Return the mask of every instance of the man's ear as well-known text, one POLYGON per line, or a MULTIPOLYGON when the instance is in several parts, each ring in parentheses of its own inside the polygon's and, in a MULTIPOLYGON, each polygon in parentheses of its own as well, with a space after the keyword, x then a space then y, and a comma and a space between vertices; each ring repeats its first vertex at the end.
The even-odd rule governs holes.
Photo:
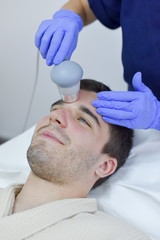
POLYGON ((101 156, 100 161, 98 167, 95 169, 95 173, 99 178, 103 178, 110 175, 114 173, 117 167, 117 159, 113 157, 111 157, 107 154, 103 154, 105 155, 101 156))

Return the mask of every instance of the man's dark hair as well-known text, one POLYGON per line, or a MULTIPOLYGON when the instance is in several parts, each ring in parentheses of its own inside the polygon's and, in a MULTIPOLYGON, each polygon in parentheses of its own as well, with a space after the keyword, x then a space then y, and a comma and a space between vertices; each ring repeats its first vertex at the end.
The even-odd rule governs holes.
MULTIPOLYGON (((125 162, 127 157, 128 157, 130 150, 132 146, 133 138, 133 130, 128 128, 116 125, 110 124, 109 123, 110 136, 109 141, 103 146, 102 153, 106 153, 112 157, 116 158, 117 160, 117 165, 116 172, 125 162)), ((97 93, 103 91, 111 91, 111 89, 104 84, 95 80, 89 79, 82 79, 80 83, 80 89, 88 91, 92 91, 97 93)), ((100 178, 94 185, 93 188, 97 187, 98 186, 108 179, 111 176, 108 176, 104 178, 100 178)))

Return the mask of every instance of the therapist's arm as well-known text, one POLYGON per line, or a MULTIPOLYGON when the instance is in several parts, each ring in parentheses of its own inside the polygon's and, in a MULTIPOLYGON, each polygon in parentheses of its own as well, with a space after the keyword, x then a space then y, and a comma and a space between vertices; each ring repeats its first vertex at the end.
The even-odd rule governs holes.
POLYGON ((73 11, 80 16, 83 22, 83 26, 87 25, 91 23, 96 20, 96 18, 93 12, 90 8, 89 5, 88 0, 72 0, 68 1, 65 5, 63 5, 62 9, 67 9, 73 11))

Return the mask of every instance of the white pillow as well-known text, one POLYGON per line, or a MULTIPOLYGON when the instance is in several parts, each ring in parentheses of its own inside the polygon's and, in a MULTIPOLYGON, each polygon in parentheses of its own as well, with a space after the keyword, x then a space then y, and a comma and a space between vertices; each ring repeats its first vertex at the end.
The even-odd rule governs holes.
POLYGON ((112 215, 125 220, 129 223, 144 231, 149 236, 154 240, 160 240, 160 132, 155 130, 135 130, 134 145, 132 149, 129 157, 126 162, 124 166, 119 169, 116 174, 112 176, 109 180, 95 190, 91 191, 88 197, 96 197, 98 202, 99 208, 104 211, 112 215))
POLYGON ((27 178, 30 171, 26 156, 26 153, 31 141, 32 136, 35 128, 35 126, 33 126, 33 127, 16 137, 4 143, 4 144, 0 145, 0 188, 4 188, 10 184, 15 183, 24 183, 27 178))
MULTIPOLYGON (((97 198, 99 208, 108 213, 119 218, 123 218, 124 220, 140 229, 150 236, 152 240, 160 240, 160 172, 160 132, 155 130, 135 130, 134 145, 128 158, 124 166, 120 168, 116 174, 112 176, 109 180, 99 187, 92 191, 88 196, 97 198)), ((26 157, 26 152, 31 141, 35 126, 34 126, 22 134, 0 146, 0 187, 5 187, 9 184, 14 183, 24 183, 30 171, 26 157)))

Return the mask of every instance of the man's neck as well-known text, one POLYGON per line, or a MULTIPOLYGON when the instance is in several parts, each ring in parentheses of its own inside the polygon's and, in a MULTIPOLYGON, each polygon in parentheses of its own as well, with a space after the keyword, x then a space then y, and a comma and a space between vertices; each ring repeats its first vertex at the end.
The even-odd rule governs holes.
POLYGON ((84 198, 87 196, 88 192, 83 190, 84 191, 80 191, 80 188, 76 186, 72 185, 73 186, 63 185, 64 186, 59 185, 55 185, 36 176, 31 172, 28 178, 21 191, 17 196, 15 200, 15 202, 12 213, 16 213, 19 212, 39 206, 47 203, 50 202, 58 200, 74 198, 84 198))

